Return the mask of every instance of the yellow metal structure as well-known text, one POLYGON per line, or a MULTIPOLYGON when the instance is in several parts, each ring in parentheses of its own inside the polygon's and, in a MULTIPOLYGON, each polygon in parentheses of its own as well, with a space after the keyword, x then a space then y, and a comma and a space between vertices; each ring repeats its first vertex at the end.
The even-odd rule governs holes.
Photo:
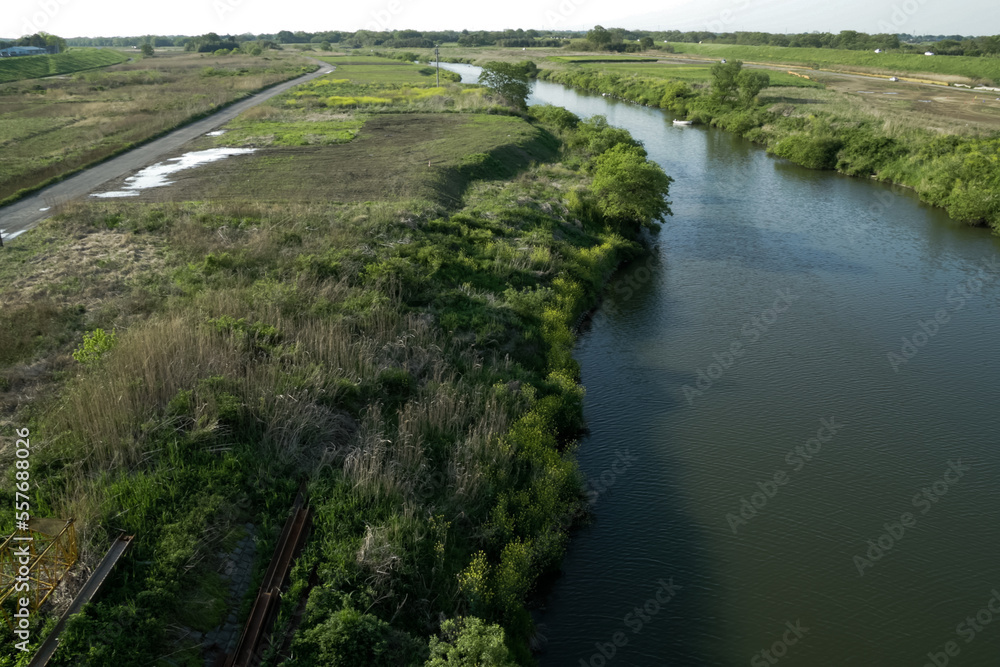
POLYGON ((11 598, 16 606, 21 598, 29 600, 29 610, 37 610, 54 591, 78 559, 78 548, 73 519, 55 519, 33 518, 28 522, 28 529, 9 536, 0 545, 0 610, 10 625, 12 620, 8 612, 6 601, 11 598), (27 583, 27 590, 22 589, 27 583))

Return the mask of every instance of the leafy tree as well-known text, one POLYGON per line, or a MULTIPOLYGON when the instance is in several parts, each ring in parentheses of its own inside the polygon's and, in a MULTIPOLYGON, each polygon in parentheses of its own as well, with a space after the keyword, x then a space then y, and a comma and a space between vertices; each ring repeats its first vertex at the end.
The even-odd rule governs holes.
POLYGON ((323 41, 320 45, 320 49, 325 52, 330 51, 332 47, 330 42, 328 41, 323 41))
POLYGON ((424 667, 514 667, 516 664, 504 642, 504 630, 498 625, 488 625, 476 616, 446 620, 441 626, 442 640, 435 637, 430 638, 430 657, 424 667))
POLYGON ((608 45, 612 42, 612 34, 602 26, 597 25, 591 30, 587 32, 587 41, 591 42, 596 48, 602 48, 608 45))
POLYGON ((737 75, 738 93, 741 108, 748 108, 752 106, 756 103, 758 94, 770 85, 770 79, 768 73, 758 70, 743 70, 737 75))
POLYGON ((711 72, 713 78, 712 87, 712 95, 715 100, 719 102, 730 102, 736 99, 739 85, 738 80, 739 75, 742 69, 742 61, 737 60, 724 63, 720 62, 712 65, 711 72))
POLYGON ((604 115, 596 115, 578 124, 578 131, 572 141, 574 146, 584 146, 591 155, 596 156, 606 152, 613 147, 620 144, 634 147, 643 158, 646 154, 641 143, 633 138, 627 130, 611 126, 604 115))
POLYGON ((653 47, 655 41, 651 37, 647 36, 641 38, 640 43, 643 49, 643 50, 647 50, 653 47))
POLYGON ((519 110, 527 109, 526 100, 529 93, 528 75, 523 68, 511 63, 491 61, 485 64, 479 78, 479 83, 488 87, 493 94, 501 98, 510 106, 519 110))
POLYGON ((143 43, 140 49, 143 56, 146 57, 152 57, 154 54, 154 48, 151 43, 145 42, 147 43, 143 43))
POLYGON ((657 164, 646 159, 644 149, 624 144, 617 144, 594 159, 594 176, 592 187, 598 197, 597 206, 606 219, 632 225, 654 227, 654 221, 663 216, 672 214, 666 198, 669 192, 669 186, 673 181, 657 164))

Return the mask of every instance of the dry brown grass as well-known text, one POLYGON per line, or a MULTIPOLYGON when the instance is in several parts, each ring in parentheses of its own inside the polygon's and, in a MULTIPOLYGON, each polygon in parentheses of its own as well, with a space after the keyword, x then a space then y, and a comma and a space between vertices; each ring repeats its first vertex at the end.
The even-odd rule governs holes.
POLYGON ((4 120, 4 129, 0 131, 5 160, 0 163, 0 199, 116 153, 129 144, 140 142, 241 97, 247 93, 298 75, 297 67, 306 62, 297 56, 283 54, 271 60, 247 56, 205 57, 200 54, 176 53, 88 72, 77 73, 74 77, 33 80, 29 84, 41 86, 44 93, 23 91, 28 82, 17 82, 0 86, 0 115, 4 120), (229 71, 245 68, 250 72, 240 75, 204 76, 206 68, 229 71))

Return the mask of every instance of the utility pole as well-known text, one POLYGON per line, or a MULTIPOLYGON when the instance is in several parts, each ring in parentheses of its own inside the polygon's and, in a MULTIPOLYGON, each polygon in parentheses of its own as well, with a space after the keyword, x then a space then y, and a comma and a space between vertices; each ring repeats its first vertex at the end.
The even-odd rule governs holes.
POLYGON ((434 54, 435 52, 436 76, 436 86, 439 87, 440 85, 439 72, 440 68, 439 49, 439 45, 435 45, 434 54))

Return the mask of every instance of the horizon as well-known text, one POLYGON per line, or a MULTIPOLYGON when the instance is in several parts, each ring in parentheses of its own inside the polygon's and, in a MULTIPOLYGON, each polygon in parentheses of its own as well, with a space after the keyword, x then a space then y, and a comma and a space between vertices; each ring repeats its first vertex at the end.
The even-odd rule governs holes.
POLYGON ((983 36, 997 33, 981 30, 984 25, 1000 26, 1000 7, 988 0, 963 0, 954 5, 928 0, 847 0, 836 7, 807 4, 801 0, 719 0, 673 0, 666 8, 660 3, 642 0, 612 9, 591 0, 552 0, 541 3, 515 0, 500 7, 488 6, 469 11, 466 5, 455 0, 434 3, 405 0, 375 0, 337 8, 310 0, 293 0, 277 5, 258 0, 177 0, 165 8, 155 7, 137 13, 134 5, 123 0, 98 0, 85 7, 73 0, 34 0, 0 17, 0 33, 12 39, 42 31, 68 38, 127 37, 150 35, 195 36, 212 32, 219 34, 274 34, 281 30, 310 32, 371 30, 375 31, 416 30, 421 31, 466 30, 500 31, 511 28, 510 16, 518 16, 524 30, 588 30, 595 25, 647 31, 765 32, 783 34, 853 30, 870 34, 948 35, 983 36))

